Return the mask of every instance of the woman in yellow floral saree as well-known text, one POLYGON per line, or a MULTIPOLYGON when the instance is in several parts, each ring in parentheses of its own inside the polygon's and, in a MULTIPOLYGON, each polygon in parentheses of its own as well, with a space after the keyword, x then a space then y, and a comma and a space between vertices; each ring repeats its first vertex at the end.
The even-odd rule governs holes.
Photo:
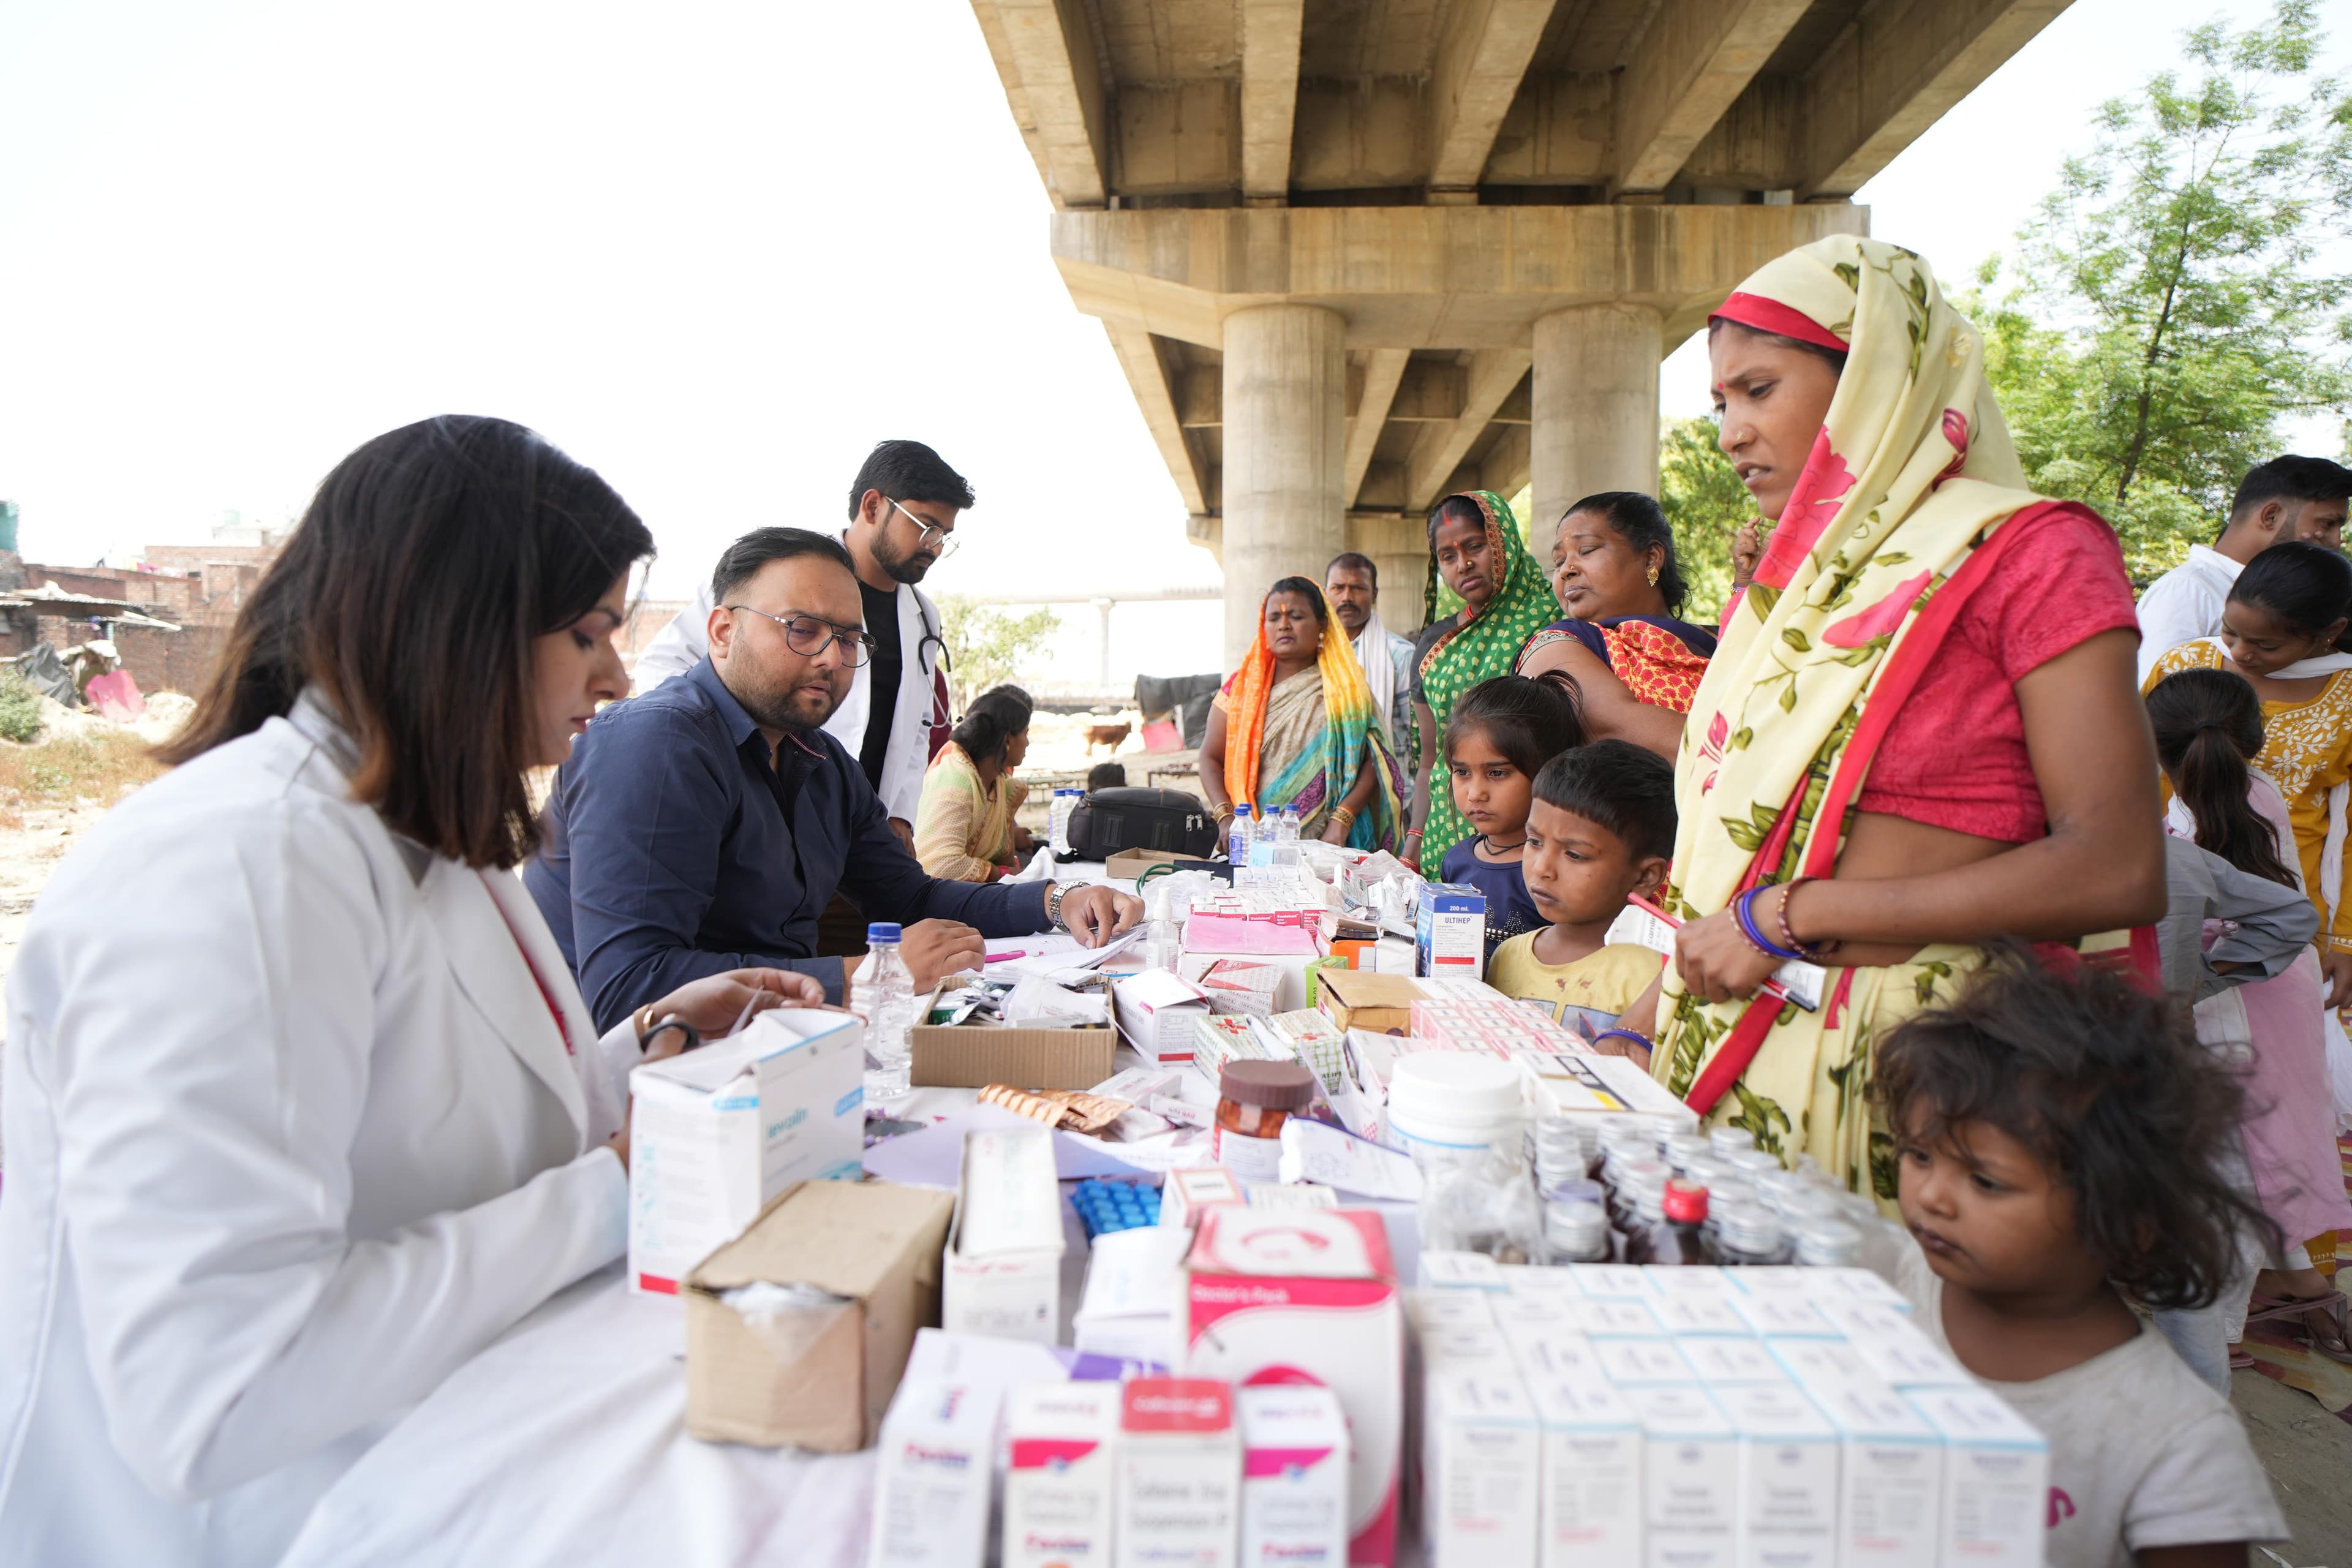
POLYGON ((2152 924, 2166 906, 2154 751, 2136 697, 2134 607, 2118 546, 2096 514, 2031 494, 1983 375, 1980 337, 1947 302, 1919 257, 1876 240, 1838 236, 1776 259, 1727 300, 1709 327, 1721 444, 1773 528, 1753 583, 1735 603, 1689 715, 1677 771, 1678 837, 1668 904, 1684 921, 1663 986, 1653 1072, 1711 1121, 1743 1126, 1784 1160, 1805 1152, 1848 1185, 1892 1200, 1894 1144, 1866 1107, 1873 1045, 1890 1026, 1944 995, 1999 934, 2153 965, 2152 924), (1789 953, 1805 953, 1828 970, 1818 1011, 1757 995, 1789 953))

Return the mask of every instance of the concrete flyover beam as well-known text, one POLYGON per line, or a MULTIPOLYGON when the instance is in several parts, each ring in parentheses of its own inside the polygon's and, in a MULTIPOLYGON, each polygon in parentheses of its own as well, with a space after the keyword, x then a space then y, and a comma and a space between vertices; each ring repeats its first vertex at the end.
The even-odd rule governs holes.
POLYGON ((1252 205, 1280 205, 1287 200, 1294 120, 1297 95, 1300 42, 1305 0, 1239 0, 1242 48, 1241 123, 1242 178, 1244 200, 1252 205))
POLYGON ((1599 491, 1623 489, 1656 494, 1659 366, 1664 353, 1662 318, 1654 310, 1634 304, 1578 306, 1547 315, 1535 324, 1530 438, 1532 532, 1539 555, 1549 547, 1551 528, 1575 500, 1599 491))
POLYGON ((1405 465, 1405 501, 1408 510, 1425 511, 1454 486, 1454 474, 1503 403, 1528 374, 1532 356, 1524 347, 1479 350, 1472 355, 1465 384, 1462 414, 1450 421, 1423 425, 1416 435, 1405 465))
POLYGON ((1832 233, 1867 233, 1868 210, 1847 204, 1806 205, 1221 208, 1179 208, 1055 213, 1050 219, 1052 253, 1076 305, 1087 314, 1134 322, 1161 336, 1215 349, 1223 343, 1225 317, 1236 310, 1276 303, 1313 304, 1344 315, 1351 348, 1527 349, 1536 320, 1570 306, 1623 301, 1656 310, 1664 322, 1667 347, 1696 328, 1732 286, 1768 259, 1832 233))
POLYGON ((1347 382, 1346 322, 1335 310, 1309 305, 1270 304, 1234 311, 1223 320, 1223 397, 1224 432, 1221 563, 1225 576, 1224 669, 1234 669, 1256 634, 1262 595, 1276 578, 1295 574, 1318 580, 1328 559, 1344 546, 1344 428, 1347 382))
POLYGON ((1554 10, 1555 0, 1454 0, 1440 37, 1429 86, 1431 103, 1428 185, 1433 201, 1470 205, 1476 201, 1475 191, 1500 128, 1517 94, 1530 61, 1554 10))
POLYGON ((1809 8, 1810 0, 1665 0, 1653 15, 1618 80, 1613 109, 1613 189, 1627 193, 1662 192, 1809 8))
POLYGON ((972 5, 1022 133, 1056 208, 1103 208, 1110 184, 1107 159, 1110 108, 1096 42, 1083 0, 972 0, 972 5))
POLYGON ((1800 174, 1794 183, 1798 200, 1838 199, 1851 195, 2063 12, 2070 0, 1894 0, 1864 8, 1830 46, 1806 77, 1805 118, 1800 174))
POLYGON ((1345 440, 1343 494, 1346 505, 1353 507, 1411 360, 1410 349, 1373 349, 1366 353, 1361 390, 1354 412, 1348 417, 1345 440))
POLYGON ((1106 319, 1104 326, 1148 426, 1190 515, 1213 510, 1214 501, 1207 473, 1185 434, 1185 422, 1178 405, 1178 386, 1171 366, 1151 333, 1130 322, 1106 319))

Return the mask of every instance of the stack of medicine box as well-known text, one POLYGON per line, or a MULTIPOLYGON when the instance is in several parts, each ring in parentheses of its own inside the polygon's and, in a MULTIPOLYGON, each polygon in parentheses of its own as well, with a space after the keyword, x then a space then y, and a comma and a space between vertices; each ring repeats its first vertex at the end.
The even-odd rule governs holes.
POLYGON ((1443 1042, 1458 1049, 1488 1051, 1507 1055, 1518 1048, 1554 1050, 1575 1048, 1583 1043, 1573 1032, 1549 1017, 1513 1002, 1434 998, 1410 1003, 1411 1034, 1419 1038, 1443 1042))
POLYGON ((2042 1436, 1927 1340, 1892 1288, 1863 1269, 1496 1266, 1481 1257, 1423 1254, 1423 1288, 1407 1300, 1416 1347, 1422 1530, 1428 1568, 1574 1568, 1608 1563, 1671 1563, 1681 1568, 1874 1568, 2039 1564, 2049 1459, 2042 1436))

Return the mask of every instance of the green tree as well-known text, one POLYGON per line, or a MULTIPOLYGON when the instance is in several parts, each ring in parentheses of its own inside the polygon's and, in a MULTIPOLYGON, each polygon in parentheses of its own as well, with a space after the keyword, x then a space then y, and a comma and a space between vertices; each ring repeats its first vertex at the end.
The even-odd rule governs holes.
POLYGON ((1015 679, 1025 662, 1040 651, 1058 626, 1058 617, 1050 607, 1016 616, 961 595, 945 595, 937 599, 949 666, 949 679, 955 707, 960 713, 974 697, 992 687, 1015 679))
POLYGON ((1987 262, 1972 308, 1988 338, 1987 370, 2034 488, 2097 506, 2119 529, 2134 574, 2145 578, 2178 562, 2189 543, 2210 537, 2243 470, 2277 451, 2282 417, 2346 407, 2352 398, 2344 350, 2352 342, 2352 275, 2329 269, 2322 248, 2352 223, 2352 104, 2315 64, 2322 41, 2313 0, 2280 0, 2267 23, 2239 31, 2216 22, 2184 34, 2187 71, 2158 74, 2137 99, 2109 100, 2096 115, 2094 150, 2069 161, 2013 257, 1987 262))
POLYGON ((1730 545, 1735 530, 1757 518, 1754 501, 1718 445, 1719 426, 1714 419, 1701 416, 1671 421, 1662 427, 1660 447, 1660 502, 1674 531, 1676 558, 1691 591, 1684 616, 1695 622, 1710 625, 1718 617, 1731 587, 1730 545))

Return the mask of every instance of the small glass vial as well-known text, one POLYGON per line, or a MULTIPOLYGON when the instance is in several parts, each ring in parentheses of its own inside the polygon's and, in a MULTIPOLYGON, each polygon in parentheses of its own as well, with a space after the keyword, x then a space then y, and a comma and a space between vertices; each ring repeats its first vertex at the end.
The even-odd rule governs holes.
POLYGON ((1858 1267, 1862 1249, 1862 1233, 1842 1219, 1816 1217, 1801 1226, 1796 1232, 1794 1261, 1801 1266, 1836 1267, 1858 1267))
POLYGON ((1618 1229, 1631 1232, 1638 1223, 1636 1217, 1645 1206, 1652 1210, 1656 1208, 1672 1173, 1663 1163, 1655 1161, 1631 1162, 1621 1167, 1612 1192, 1608 1211, 1611 1221, 1618 1229))
POLYGON ((1655 1265, 1698 1265, 1710 1261, 1702 1234, 1708 1215, 1708 1192, 1703 1185, 1681 1179, 1669 1180, 1661 1197, 1656 1220, 1648 1222, 1653 1238, 1644 1261, 1655 1265))
POLYGON ((1719 1156, 1745 1179, 1760 1186, 1763 1176, 1786 1174, 1778 1158, 1769 1152, 1752 1147, 1719 1156))
POLYGON ((1756 1147, 1754 1134, 1746 1129, 1733 1126, 1718 1126, 1708 1131, 1707 1137, 1711 1150, 1717 1157, 1729 1160, 1741 1151, 1753 1151, 1756 1147))
POLYGON ((1553 1265, 1609 1262, 1613 1250, 1606 1214, 1599 1204, 1574 1197, 1554 1196, 1547 1200, 1544 1211, 1544 1247, 1546 1261, 1553 1265))
POLYGON ((1309 1068, 1296 1063, 1241 1059, 1221 1068, 1213 1136, 1213 1158, 1244 1182, 1273 1182, 1278 1180, 1281 1128, 1291 1112, 1307 1108, 1313 1098, 1314 1079, 1309 1068))
POLYGON ((1685 1170, 1693 1158, 1706 1158, 1711 1156, 1711 1148, 1706 1136, 1694 1132, 1677 1132, 1666 1139, 1663 1148, 1663 1158, 1678 1174, 1685 1170))
POLYGON ((1715 1261, 1725 1266, 1761 1266, 1789 1263, 1790 1255, 1778 1217, 1761 1204, 1725 1204, 1716 1210, 1713 1220, 1715 1261))

